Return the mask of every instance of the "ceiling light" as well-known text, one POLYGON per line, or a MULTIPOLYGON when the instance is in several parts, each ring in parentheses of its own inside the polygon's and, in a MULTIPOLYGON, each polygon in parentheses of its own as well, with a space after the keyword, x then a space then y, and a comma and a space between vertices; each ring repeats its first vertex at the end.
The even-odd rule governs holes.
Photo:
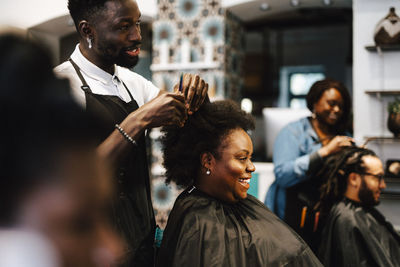
POLYGON ((290 3, 292 6, 296 7, 300 5, 300 0, 291 0, 290 3))
POLYGON ((329 5, 333 4, 332 3, 332 1, 330 0, 323 0, 323 3, 328 6, 329 5))
POLYGON ((241 102, 241 109, 246 112, 249 113, 251 113, 253 109, 253 103, 250 99, 246 98, 243 98, 241 102))
POLYGON ((75 25, 73 19, 72 18, 68 18, 67 23, 67 25, 71 27, 75 25))
POLYGON ((270 8, 269 4, 264 2, 265 3, 261 3, 260 5, 260 9, 261 11, 265 11, 269 9, 270 8))

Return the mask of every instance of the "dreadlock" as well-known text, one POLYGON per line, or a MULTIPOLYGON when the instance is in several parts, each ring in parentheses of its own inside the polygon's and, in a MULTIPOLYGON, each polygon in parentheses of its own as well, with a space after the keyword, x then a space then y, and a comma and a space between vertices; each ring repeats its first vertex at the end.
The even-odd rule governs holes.
POLYGON ((321 177, 326 178, 326 182, 320 187, 320 199, 315 208, 320 210, 322 214, 327 214, 334 203, 338 202, 342 199, 347 187, 347 178, 350 173, 361 173, 365 172, 365 167, 363 157, 368 155, 375 156, 377 155, 371 150, 365 148, 355 147, 347 147, 340 152, 327 157, 322 168, 317 174, 317 177, 321 177))

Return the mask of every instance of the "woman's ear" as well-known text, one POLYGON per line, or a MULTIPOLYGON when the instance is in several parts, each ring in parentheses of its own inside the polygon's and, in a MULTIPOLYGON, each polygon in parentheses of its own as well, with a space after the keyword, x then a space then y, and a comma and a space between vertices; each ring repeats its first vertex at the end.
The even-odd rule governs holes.
POLYGON ((314 121, 316 118, 316 111, 315 113, 316 107, 316 103, 313 103, 312 106, 311 115, 311 117, 314 121))
POLYGON ((203 152, 205 153, 201 154, 201 164, 203 168, 208 169, 212 169, 212 167, 213 163, 212 165, 214 159, 213 155, 209 152, 203 152))

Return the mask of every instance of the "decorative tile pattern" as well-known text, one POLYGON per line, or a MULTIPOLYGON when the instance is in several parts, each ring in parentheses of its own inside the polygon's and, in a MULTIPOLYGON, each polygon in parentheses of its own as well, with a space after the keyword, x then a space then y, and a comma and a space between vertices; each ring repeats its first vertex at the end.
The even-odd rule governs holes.
POLYGON ((183 20, 189 20, 189 21, 197 19, 201 11, 202 5, 201 1, 195 0, 177 0, 176 11, 177 9, 177 16, 183 20))
POLYGON ((214 17, 209 17, 203 20, 202 20, 200 28, 200 38, 205 41, 210 40, 216 45, 222 45, 224 42, 224 21, 222 17, 220 16, 212 16, 214 17))
POLYGON ((179 80, 179 75, 178 73, 170 72, 154 72, 152 78, 153 76, 153 83, 159 88, 166 91, 173 91, 173 87, 179 80))
POLYGON ((162 210, 169 209, 174 203, 178 191, 175 185, 172 184, 166 185, 164 177, 160 177, 152 180, 152 186, 153 184, 152 191, 153 207, 158 210, 162 210))
POLYGON ((166 40, 169 45, 169 63, 177 63, 180 58, 179 54, 181 50, 182 40, 187 39, 190 43, 192 61, 196 60, 201 61, 204 57, 205 45, 204 41, 211 37, 214 42, 214 58, 220 62, 224 61, 224 52, 217 49, 218 45, 223 45, 224 41, 224 14, 220 0, 159 0, 158 5, 159 11, 156 22, 153 25, 154 38, 153 47, 153 64, 160 64, 160 45, 162 40, 166 40))
MULTIPOLYGON (((221 99, 225 98, 226 92, 225 94, 224 88, 225 84, 224 83, 224 71, 220 70, 212 71, 198 71, 188 70, 184 73, 188 73, 199 74, 209 85, 209 96, 213 99, 221 99)), ((158 87, 166 91, 172 91, 175 84, 179 83, 180 72, 157 71, 153 75, 153 83, 158 87)))
MULTIPOLYGON (((202 56, 199 48, 197 47, 191 47, 190 50, 190 61, 192 62, 196 62, 201 60, 202 58, 202 56)), ((177 50, 173 58, 173 62, 181 62, 181 50, 177 50)))
POLYGON ((156 46, 160 45, 162 41, 164 41, 168 43, 168 45, 173 46, 176 44, 177 31, 176 24, 169 21, 158 21, 153 23, 153 33, 154 37, 153 38, 153 42, 156 46))

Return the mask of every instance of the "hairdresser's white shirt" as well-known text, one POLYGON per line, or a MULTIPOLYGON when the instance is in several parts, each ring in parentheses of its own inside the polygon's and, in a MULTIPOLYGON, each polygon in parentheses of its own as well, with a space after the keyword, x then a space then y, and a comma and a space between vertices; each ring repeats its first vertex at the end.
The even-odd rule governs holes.
MULTIPOLYGON (((92 93, 102 95, 108 95, 117 96, 126 102, 130 102, 130 97, 121 81, 123 81, 136 101, 139 107, 148 102, 157 96, 160 90, 149 81, 140 75, 126 68, 115 65, 115 71, 114 75, 109 74, 92 63, 84 57, 80 51, 78 44, 71 56, 71 58, 79 67, 84 78, 91 89, 92 93)), ((69 79, 72 90, 73 97, 84 107, 86 106, 85 92, 81 89, 82 83, 72 65, 68 60, 54 69, 55 74, 59 77, 69 79)))

